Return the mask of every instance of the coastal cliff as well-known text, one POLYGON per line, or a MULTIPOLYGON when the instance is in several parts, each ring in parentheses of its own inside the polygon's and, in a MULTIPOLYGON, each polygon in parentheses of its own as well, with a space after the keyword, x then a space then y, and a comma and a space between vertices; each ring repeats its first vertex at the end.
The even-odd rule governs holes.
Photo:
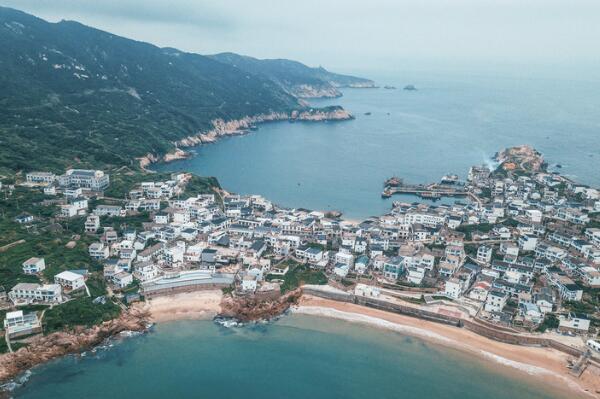
POLYGON ((234 120, 226 121, 222 119, 217 119, 212 121, 213 128, 207 131, 201 132, 193 136, 189 136, 174 143, 178 147, 187 147, 214 142, 223 136, 238 135, 244 134, 251 130, 255 125, 268 122, 289 120, 292 121, 340 121, 353 119, 352 115, 341 107, 335 106, 318 109, 308 109, 297 111, 292 111, 291 113, 273 112, 266 114, 261 114, 254 116, 247 116, 243 118, 234 120))
POLYGON ((107 339, 125 331, 146 331, 149 321, 149 313, 139 309, 130 309, 117 318, 89 328, 77 327, 70 331, 57 332, 44 336, 40 336, 33 339, 28 346, 11 353, 0 355, 0 382, 9 380, 37 365, 68 354, 78 353, 98 345, 107 339))
POLYGON ((354 119, 353 115, 340 106, 330 106, 322 108, 308 108, 300 110, 295 110, 289 113, 281 112, 274 112, 252 116, 247 116, 243 118, 227 121, 223 119, 216 119, 211 122, 212 129, 189 136, 174 142, 175 150, 161 156, 155 154, 149 153, 144 156, 137 159, 141 168, 147 168, 151 163, 164 162, 168 162, 189 157, 189 154, 181 148, 191 147, 203 144, 214 143, 222 137, 240 135, 246 134, 260 124, 269 122, 280 121, 322 122, 327 121, 341 121, 354 119))
POLYGON ((322 86, 322 85, 301 84, 295 86, 290 89, 290 93, 296 97, 301 98, 337 98, 342 96, 342 93, 335 86, 331 85, 322 86))

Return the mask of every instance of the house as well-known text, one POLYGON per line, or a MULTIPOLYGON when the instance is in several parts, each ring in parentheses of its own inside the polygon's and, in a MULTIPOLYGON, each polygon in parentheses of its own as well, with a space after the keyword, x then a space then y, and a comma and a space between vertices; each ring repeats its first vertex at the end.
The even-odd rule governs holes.
POLYGON ((590 325, 590 321, 586 315, 571 313, 567 315, 563 315, 559 316, 559 325, 558 330, 561 332, 587 333, 589 329, 590 325))
POLYGON ((132 274, 123 271, 118 273, 117 273, 112 277, 112 281, 115 286, 122 289, 133 283, 133 278, 132 274))
POLYGON ((40 302, 45 303, 58 303, 62 302, 62 290, 60 285, 56 284, 48 284, 42 285, 34 283, 19 283, 12 288, 12 289, 9 293, 9 297, 15 304, 40 302))
POLYGON ((501 312, 505 305, 508 299, 508 295, 501 291, 496 289, 492 289, 488 293, 484 307, 485 311, 490 312, 501 312))
POLYGON ((202 251, 201 258, 202 262, 209 263, 214 263, 216 262, 216 258, 217 250, 215 249, 207 248, 202 251))
POLYGON ((141 281, 147 281, 152 279, 158 276, 159 270, 157 266, 150 262, 143 262, 145 263, 136 264, 134 267, 135 269, 132 275, 137 279, 141 281))
POLYGON ((348 266, 348 268, 352 267, 354 264, 354 257, 352 254, 340 251, 341 252, 336 253, 335 258, 335 263, 337 263, 344 264, 348 266))
POLYGON ((63 187, 78 187, 95 191, 102 191, 108 187, 110 182, 109 175, 102 172, 104 171, 96 170, 70 169, 63 175, 58 177, 59 185, 63 187))
POLYGON ((95 215, 91 215, 87 217, 87 218, 84 225, 85 231, 88 233, 96 233, 100 226, 100 220, 99 216, 95 215))
POLYGON ((424 267, 416 266, 410 266, 405 270, 407 270, 407 274, 406 275, 407 281, 413 284, 420 285, 422 282, 425 276, 426 269, 424 267))
POLYGON ((35 312, 26 314, 21 310, 16 310, 18 311, 7 312, 4 321, 4 328, 9 338, 14 338, 20 336, 41 332, 41 324, 35 312))
POLYGON ((22 215, 18 215, 14 220, 16 220, 14 221, 20 224, 24 224, 32 222, 34 219, 32 215, 26 214, 20 214, 22 215))
POLYGON ((336 265, 334 267, 334 273, 338 276, 343 278, 346 277, 349 272, 349 267, 347 264, 343 263, 336 263, 336 265))
POLYGON ((170 219, 170 217, 168 213, 161 212, 154 215, 154 223, 159 224, 168 224, 170 219))
POLYGON ((89 246, 88 251, 91 258, 98 260, 100 260, 108 258, 110 254, 110 250, 108 246, 103 243, 99 242, 95 243, 93 243, 89 246))
POLYGON ((41 184, 49 184, 53 183, 56 179, 56 175, 50 172, 31 172, 26 174, 26 180, 28 183, 41 184))
POLYGON ((462 281, 457 278, 449 278, 445 283, 445 285, 444 294, 451 298, 456 299, 458 299, 461 295, 463 291, 464 286, 463 281, 462 281))
POLYGON ((363 274, 367 271, 368 263, 369 265, 369 260, 368 256, 364 255, 360 255, 356 260, 354 266, 354 268, 358 274, 363 274))
POLYGON ((42 258, 32 257, 25 261, 22 265, 23 272, 26 274, 36 274, 42 272, 45 268, 45 262, 44 258, 42 258))
POLYGON ((481 263, 488 264, 491 262, 493 254, 493 248, 490 246, 483 245, 478 248, 477 255, 477 261, 481 263))
POLYGON ((255 275, 249 274, 245 274, 242 279, 241 286, 242 291, 247 292, 255 292, 257 287, 257 279, 255 275))
POLYGON ((113 205, 99 205, 94 209, 93 214, 99 216, 115 217, 124 216, 123 212, 124 212, 122 207, 121 206, 113 205))
POLYGON ((542 322, 544 318, 544 314, 536 304, 528 302, 519 302, 519 315, 524 319, 531 322, 531 323, 538 324, 542 322))
POLYGON ((54 276, 54 282, 69 290, 76 290, 85 286, 84 275, 70 271, 64 271, 54 276))
POLYGON ((587 266, 588 267, 583 267, 579 269, 579 273, 581 277, 582 282, 587 286, 593 288, 600 288, 600 273, 597 269, 593 267, 587 266))
POLYGON ((469 293, 469 298, 477 301, 484 302, 486 301, 487 297, 492 285, 488 281, 482 280, 475 283, 469 293))
POLYGON ((323 258, 324 254, 323 250, 317 247, 304 245, 304 246, 300 245, 295 251, 297 257, 301 259, 305 259, 312 263, 316 263, 320 262, 323 258))
POLYGON ((383 265, 383 273, 385 278, 397 280, 404 270, 404 266, 403 257, 397 256, 386 260, 383 265))
POLYGON ((536 247, 538 242, 538 238, 536 236, 525 234, 526 235, 521 235, 518 240, 518 244, 520 248, 524 251, 534 251, 536 247))
POLYGON ((552 312, 554 302, 551 289, 547 288, 544 288, 534 295, 534 302, 539 308, 542 313, 548 313, 552 312))

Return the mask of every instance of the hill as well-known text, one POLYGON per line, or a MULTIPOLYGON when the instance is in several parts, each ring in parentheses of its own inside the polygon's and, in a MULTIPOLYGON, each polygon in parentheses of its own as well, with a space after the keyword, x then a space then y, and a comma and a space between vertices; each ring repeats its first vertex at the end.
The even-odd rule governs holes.
POLYGON ((296 97, 303 98, 330 97, 338 97, 342 94, 337 88, 348 87, 366 88, 375 87, 375 83, 367 79, 330 72, 321 67, 315 68, 309 67, 299 62, 285 59, 261 59, 230 53, 222 53, 208 56, 225 64, 231 65, 253 74, 265 77, 279 85, 282 89, 296 97))
POLYGON ((303 107, 298 99, 261 74, 255 75, 205 56, 160 47, 125 38, 71 21, 52 23, 13 9, 0 7, 0 129, 0 171, 42 169, 61 170, 67 166, 98 166, 129 164, 135 158, 149 153, 162 154, 172 149, 175 141, 213 127, 212 122, 219 119, 230 120, 272 112, 288 113, 303 107))

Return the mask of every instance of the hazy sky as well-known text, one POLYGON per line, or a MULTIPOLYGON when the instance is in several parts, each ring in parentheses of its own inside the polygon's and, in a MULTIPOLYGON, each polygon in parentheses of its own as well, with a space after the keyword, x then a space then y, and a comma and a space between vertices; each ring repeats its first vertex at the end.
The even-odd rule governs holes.
POLYGON ((600 0, 339 0, 210 0, 0 0, 1 4, 24 10, 49 20, 71 19, 128 37, 194 52, 205 53, 231 51, 263 58, 293 58, 309 64, 344 70, 383 70, 427 68, 437 70, 484 67, 490 70, 506 68, 530 70, 538 66, 565 72, 571 71, 600 69, 600 0))

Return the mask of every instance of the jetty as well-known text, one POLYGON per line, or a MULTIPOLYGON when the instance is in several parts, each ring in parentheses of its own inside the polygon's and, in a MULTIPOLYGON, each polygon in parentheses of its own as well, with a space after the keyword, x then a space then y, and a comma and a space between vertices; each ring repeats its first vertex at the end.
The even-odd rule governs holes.
POLYGON ((397 177, 391 177, 384 182, 384 189, 381 195, 384 198, 389 198, 395 194, 414 194, 425 199, 439 199, 443 197, 466 197, 471 195, 464 187, 457 185, 431 183, 427 185, 420 184, 416 185, 410 184, 405 184, 401 178, 397 177))

